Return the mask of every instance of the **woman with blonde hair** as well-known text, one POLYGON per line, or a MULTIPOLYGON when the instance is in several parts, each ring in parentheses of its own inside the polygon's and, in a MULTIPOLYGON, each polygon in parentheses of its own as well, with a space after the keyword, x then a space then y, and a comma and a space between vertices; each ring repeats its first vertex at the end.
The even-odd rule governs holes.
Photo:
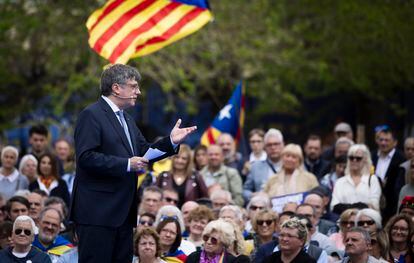
POLYGON ((333 233, 333 234, 329 236, 329 239, 333 241, 338 249, 344 251, 345 249, 345 241, 344 239, 348 230, 355 226, 355 219, 358 212, 358 209, 347 209, 341 214, 339 219, 338 222, 339 228, 339 232, 337 233, 333 233))
POLYGON ((381 187, 378 179, 375 175, 371 175, 371 171, 372 163, 369 150, 365 144, 355 144, 349 148, 347 157, 348 159, 345 171, 345 175, 337 180, 334 187, 331 204, 331 209, 335 211, 341 210, 348 207, 346 206, 358 203, 363 203, 367 205, 372 209, 379 210, 380 206, 381 187), (337 204, 339 206, 334 209, 337 204))
POLYGON ((264 191, 271 197, 303 192, 310 190, 315 187, 319 185, 316 177, 312 174, 306 171, 305 171, 303 163, 303 155, 302 150, 300 146, 296 144, 289 144, 284 147, 281 153, 281 158, 282 164, 281 171, 271 176, 265 186, 264 191))
POLYGON ((165 189, 167 188, 176 190, 179 195, 179 201, 177 205, 179 208, 184 203, 188 201, 194 201, 200 198, 208 197, 208 191, 203 179, 200 174, 193 169, 192 154, 191 148, 188 145, 182 144, 178 153, 172 157, 172 166, 171 170, 167 172, 163 172, 159 175, 157 180, 157 184, 160 188, 165 189))

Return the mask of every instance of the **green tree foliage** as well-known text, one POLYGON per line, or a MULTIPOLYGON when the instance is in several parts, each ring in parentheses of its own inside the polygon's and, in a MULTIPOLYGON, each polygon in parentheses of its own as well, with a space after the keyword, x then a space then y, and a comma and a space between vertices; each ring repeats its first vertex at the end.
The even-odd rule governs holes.
MULTIPOLYGON (((266 114, 275 112, 299 115, 302 99, 341 93, 355 94, 365 99, 383 101, 402 90, 413 88, 414 35, 413 18, 413 5, 411 1, 348 1, 234 0, 230 1, 209 0, 215 19, 199 31, 151 55, 131 60, 129 64, 136 66, 143 74, 146 80, 158 82, 167 94, 169 103, 166 108, 174 111, 174 102, 177 97, 187 102, 189 112, 197 112, 197 102, 207 99, 214 101, 218 110, 227 101, 235 84, 241 79, 246 81, 248 95, 257 98, 257 107, 249 110, 248 120, 266 114)), ((107 63, 88 47, 85 23, 92 11, 103 5, 104 1, 5 0, 0 2, 0 84, 0 128, 11 127, 13 118, 39 107, 48 107, 58 116, 67 112, 75 114, 89 102, 96 99, 100 72, 107 63), (46 95, 48 104, 40 105, 46 95)), ((403 114, 397 106, 393 108, 403 114)))

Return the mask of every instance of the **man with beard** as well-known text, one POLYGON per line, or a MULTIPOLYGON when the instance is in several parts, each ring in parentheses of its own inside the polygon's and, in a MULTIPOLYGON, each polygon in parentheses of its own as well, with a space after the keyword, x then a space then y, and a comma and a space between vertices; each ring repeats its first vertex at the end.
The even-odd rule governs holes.
POLYGON ((304 163, 306 170, 313 174, 320 180, 323 176, 329 172, 330 168, 330 163, 327 161, 321 158, 322 150, 322 142, 320 137, 316 135, 310 135, 307 140, 304 146, 305 158, 304 163))
POLYGON ((63 219, 59 211, 54 208, 47 207, 40 213, 39 222, 39 234, 35 236, 35 239, 32 245, 36 247, 40 250, 49 254, 52 260, 53 261, 72 248, 74 248, 72 244, 64 238, 59 235, 60 227, 63 219))

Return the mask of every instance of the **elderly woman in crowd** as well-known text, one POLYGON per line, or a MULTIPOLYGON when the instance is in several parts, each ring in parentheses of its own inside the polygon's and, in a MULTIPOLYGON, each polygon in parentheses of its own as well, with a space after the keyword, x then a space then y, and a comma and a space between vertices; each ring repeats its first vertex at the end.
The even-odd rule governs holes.
POLYGON ((28 179, 24 176, 19 173, 15 166, 18 160, 19 153, 17 148, 12 146, 7 146, 2 149, 1 154, 1 161, 0 174, 4 179, 0 181, 0 192, 4 195, 7 200, 12 197, 16 191, 23 189, 27 189, 29 185, 28 179))
POLYGON ((271 208, 270 201, 269 197, 265 194, 263 193, 264 194, 259 194, 251 198, 251 199, 247 205, 246 209, 247 209, 248 216, 249 220, 246 222, 245 226, 245 230, 249 232, 253 231, 252 230, 252 224, 251 222, 257 213, 265 209, 269 209, 271 208))
POLYGON ((204 245, 202 250, 192 253, 188 258, 186 262, 191 263, 207 263, 214 262, 227 263, 232 262, 236 258, 228 252, 229 248, 233 246, 236 240, 236 238, 231 223, 225 221, 221 219, 217 219, 219 220, 212 221, 207 225, 203 232, 204 245))
POLYGON ((13 225, 12 240, 13 246, 0 251, 0 262, 20 262, 47 263, 51 263, 51 259, 48 255, 33 247, 31 245, 34 240, 35 234, 37 234, 37 228, 33 220, 29 216, 23 215, 17 217, 13 225))
POLYGON ((355 226, 355 218, 359 210, 355 209, 346 209, 340 216, 339 223, 338 221, 340 231, 329 236, 329 239, 333 241, 338 249, 344 251, 345 249, 344 239, 349 229, 355 226))
POLYGON ((39 159, 38 172, 39 176, 37 180, 29 185, 29 190, 32 191, 38 189, 45 191, 49 196, 54 196, 62 198, 65 202, 68 207, 70 200, 70 195, 67 186, 66 182, 61 179, 58 172, 58 165, 56 157, 52 154, 46 153, 41 155, 39 159))
POLYGON ((195 245, 197 249, 201 249, 202 243, 203 245, 202 234, 204 229, 208 223, 214 219, 214 215, 212 211, 207 207, 203 205, 200 205, 191 211, 188 217, 189 227, 190 234, 188 239, 187 240, 191 242, 195 245))
POLYGON ((279 237, 279 251, 275 252, 269 256, 264 260, 265 263, 284 262, 297 262, 316 263, 316 260, 306 253, 304 249, 303 249, 307 241, 308 231, 305 223, 301 220, 295 217, 284 222, 281 227, 281 231, 279 237))
POLYGON ((371 235, 375 234, 378 231, 382 229, 382 220, 381 216, 379 212, 373 209, 369 208, 366 208, 359 211, 358 212, 355 217, 355 225, 361 227, 362 227, 368 231, 371 235))
POLYGON ((314 175, 310 173, 305 171, 303 164, 303 154, 300 146, 296 144, 288 144, 282 151, 281 155, 282 163, 282 167, 280 172, 276 174, 271 176, 264 187, 264 191, 271 197, 295 193, 305 192, 319 185, 318 181, 314 175))
POLYGON ((275 238, 275 234, 278 228, 278 220, 279 218, 277 213, 269 209, 265 209, 258 212, 253 219, 252 222, 254 233, 251 235, 254 247, 254 250, 252 254, 253 259, 255 254, 260 246, 271 241, 275 238))
POLYGON ((186 262, 187 255, 182 251, 179 247, 181 243, 182 236, 180 224, 175 217, 163 217, 157 226, 156 230, 160 237, 160 246, 162 254, 162 258, 167 262, 175 263, 178 262, 186 262))
POLYGON ((178 154, 172 157, 172 169, 168 172, 162 172, 158 177, 157 181, 157 185, 161 188, 171 188, 176 190, 179 196, 179 201, 177 205, 179 208, 184 203, 188 201, 194 201, 200 198, 207 197, 208 193, 207 188, 204 182, 202 177, 193 169, 191 148, 187 145, 183 144, 185 145, 181 145, 178 154))
POLYGON ((389 248, 390 248, 388 261, 392 262, 396 262, 400 263, 405 262, 405 257, 407 253, 411 247, 411 241, 410 239, 413 233, 413 227, 411 219, 405 215, 397 215, 389 219, 385 228, 385 230, 388 235, 389 241, 389 248))
POLYGON ((163 263, 167 262, 160 258, 161 254, 160 239, 158 234, 151 228, 143 228, 135 234, 134 241, 134 256, 133 263, 163 263))
POLYGON ((38 162, 36 158, 36 157, 31 154, 26 154, 28 155, 24 155, 20 161, 19 167, 19 171, 22 175, 26 176, 29 181, 29 183, 32 183, 36 181, 38 176, 37 171, 38 162))
POLYGON ((363 144, 356 144, 351 146, 348 152, 348 160, 345 172, 345 176, 338 179, 335 185, 332 197, 331 208, 332 210, 337 205, 348 205, 358 203, 363 203, 376 210, 379 210, 379 205, 381 193, 381 187, 378 178, 370 173, 372 165, 369 149, 363 144))

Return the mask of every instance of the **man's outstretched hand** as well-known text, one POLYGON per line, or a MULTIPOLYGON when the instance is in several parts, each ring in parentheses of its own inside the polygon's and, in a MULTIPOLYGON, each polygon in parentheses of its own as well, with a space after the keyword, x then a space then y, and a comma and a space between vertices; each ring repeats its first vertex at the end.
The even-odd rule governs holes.
POLYGON ((170 136, 172 141, 174 144, 178 144, 182 142, 187 136, 194 132, 197 128, 197 126, 195 126, 180 128, 181 120, 182 119, 178 119, 178 120, 171 132, 170 136))

